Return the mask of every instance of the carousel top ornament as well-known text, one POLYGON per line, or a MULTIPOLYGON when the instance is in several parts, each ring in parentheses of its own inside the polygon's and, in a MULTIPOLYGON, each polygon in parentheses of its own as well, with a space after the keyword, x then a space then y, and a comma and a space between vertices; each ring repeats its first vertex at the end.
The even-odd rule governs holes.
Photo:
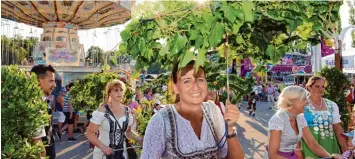
MULTIPOLYGON (((63 1, 10 1, 1 1, 1 17, 34 26, 41 27, 47 27, 43 24, 49 24, 52 22, 56 23, 60 22, 64 24, 71 24, 79 27, 79 29, 88 29, 102 27, 107 27, 115 25, 124 23, 130 19, 131 13, 131 9, 134 3, 134 1, 63 1)), ((69 25, 66 27, 70 27, 69 25)))

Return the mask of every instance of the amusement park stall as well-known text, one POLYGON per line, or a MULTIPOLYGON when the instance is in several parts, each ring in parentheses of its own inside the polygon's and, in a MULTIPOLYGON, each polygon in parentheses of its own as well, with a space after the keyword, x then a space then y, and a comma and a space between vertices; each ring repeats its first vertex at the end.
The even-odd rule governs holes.
POLYGON ((271 81, 275 83, 281 82, 285 84, 286 85, 290 85, 295 83, 300 84, 301 84, 308 79, 308 77, 312 76, 311 56, 306 54, 303 54, 295 52, 296 53, 287 54, 281 59, 279 64, 275 65, 269 67, 267 75, 268 75, 268 81, 271 81))

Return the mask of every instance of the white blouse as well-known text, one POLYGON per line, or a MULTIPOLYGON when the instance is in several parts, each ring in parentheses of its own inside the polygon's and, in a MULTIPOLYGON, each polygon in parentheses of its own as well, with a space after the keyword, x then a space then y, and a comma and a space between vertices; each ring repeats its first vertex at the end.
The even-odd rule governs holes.
MULTIPOLYGON (((214 137, 211 131, 206 118, 204 116, 202 123, 201 134, 200 139, 196 136, 194 131, 189 120, 187 120, 180 115, 176 110, 174 106, 172 106, 173 111, 176 117, 177 130, 178 144, 179 149, 184 153, 189 153, 197 151, 202 151, 208 147, 215 146, 215 142, 214 137)), ((157 159, 164 158, 164 154, 167 154, 166 145, 167 139, 166 139, 164 119, 160 113, 156 113, 149 122, 146 131, 144 139, 143 150, 142 155, 142 159, 157 159)), ((219 132, 221 137, 225 133, 224 124, 224 120, 222 115, 216 105, 213 104, 218 112, 216 116, 219 123, 219 125, 223 125, 221 132, 219 132)), ((227 144, 226 142, 219 151, 222 158, 226 157, 228 150, 227 144)))
MULTIPOLYGON (((90 121, 91 122, 97 125, 99 125, 99 138, 98 138, 105 146, 109 146, 109 138, 110 126, 109 121, 104 117, 105 113, 103 112, 98 111, 94 111, 92 115, 92 117, 90 121)), ((95 147, 94 150, 93 155, 93 159, 102 159, 103 153, 98 147, 95 147)), ((126 120, 126 116, 125 115, 120 117, 116 116, 117 121, 118 121, 120 126, 123 127, 123 122, 127 121, 126 120)), ((128 124, 128 126, 132 126, 133 124, 133 118, 131 115, 131 113, 129 113, 128 124)), ((128 158, 127 152, 125 149, 124 153, 124 157, 127 158, 128 158)), ((109 117, 114 121, 116 120, 110 115, 109 117)), ((126 143, 124 140, 124 148, 126 148, 126 143)), ((131 111, 128 108, 129 112, 131 111)))
POLYGON ((286 111, 280 109, 277 113, 272 116, 268 124, 268 137, 270 137, 270 131, 273 130, 280 130, 282 131, 280 145, 279 151, 284 152, 291 152, 295 150, 297 143, 301 140, 302 136, 302 129, 307 126, 307 123, 304 117, 303 113, 298 115, 297 115, 296 119, 298 126, 299 133, 296 137, 296 134, 292 128, 290 123, 289 121, 289 117, 286 111))

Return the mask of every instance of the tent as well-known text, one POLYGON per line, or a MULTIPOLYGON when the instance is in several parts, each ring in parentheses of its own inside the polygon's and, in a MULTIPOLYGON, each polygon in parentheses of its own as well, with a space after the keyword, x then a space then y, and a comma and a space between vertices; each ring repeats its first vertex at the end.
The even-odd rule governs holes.
MULTIPOLYGON (((346 73, 355 74, 355 48, 351 47, 350 48, 345 50, 342 54, 343 72, 346 73)), ((335 65, 335 61, 334 54, 330 55, 329 55, 322 58, 321 61, 322 67, 334 67, 335 65)))

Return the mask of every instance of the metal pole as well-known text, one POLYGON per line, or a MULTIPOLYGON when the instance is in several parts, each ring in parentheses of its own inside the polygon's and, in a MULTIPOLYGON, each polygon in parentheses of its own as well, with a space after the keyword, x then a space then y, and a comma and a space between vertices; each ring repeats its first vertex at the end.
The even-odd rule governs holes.
POLYGON ((338 70, 342 72, 342 67, 343 69, 342 64, 342 42, 339 38, 338 40, 338 44, 337 49, 336 48, 337 53, 335 53, 335 66, 338 70))

